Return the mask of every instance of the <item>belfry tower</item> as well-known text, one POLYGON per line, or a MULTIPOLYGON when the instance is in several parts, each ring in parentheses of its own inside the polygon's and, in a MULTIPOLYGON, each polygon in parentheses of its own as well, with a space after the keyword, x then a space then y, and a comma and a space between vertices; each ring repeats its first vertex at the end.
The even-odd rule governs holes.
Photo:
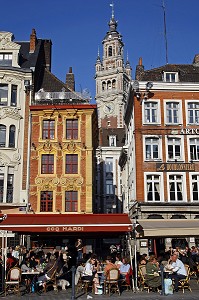
POLYGON ((101 59, 100 56, 99 49, 95 66, 96 94, 96 100, 98 112, 99 139, 99 147, 97 150, 97 190, 95 207, 98 212, 111 213, 118 213, 122 212, 122 204, 120 184, 120 172, 118 162, 121 149, 124 144, 124 134, 125 134, 123 117, 124 113, 124 106, 126 102, 129 84, 131 80, 131 67, 128 58, 125 64, 124 61, 124 45, 122 40, 122 36, 117 30, 117 22, 114 16, 114 4, 111 4, 112 8, 112 13, 111 18, 108 24, 109 28, 102 42, 103 48, 103 55, 101 59))

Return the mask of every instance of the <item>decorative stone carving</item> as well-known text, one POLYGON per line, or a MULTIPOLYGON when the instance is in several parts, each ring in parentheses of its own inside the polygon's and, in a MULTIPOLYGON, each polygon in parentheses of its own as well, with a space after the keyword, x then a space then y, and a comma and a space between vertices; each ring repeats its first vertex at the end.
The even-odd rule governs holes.
POLYGON ((19 110, 17 108, 7 107, 3 107, 1 108, 0 109, 0 119, 3 119, 7 117, 10 118, 17 120, 19 120, 23 117, 19 114, 19 110))
POLYGON ((43 183, 43 179, 38 177, 36 177, 35 180, 35 184, 39 185, 43 183))
POLYGON ((5 154, 0 152, 0 165, 3 166, 11 166, 12 163, 10 157, 9 157, 5 154))
POLYGON ((44 142, 43 149, 46 151, 51 151, 52 149, 52 145, 49 140, 47 140, 44 142))
POLYGON ((21 157, 22 156, 18 153, 16 153, 13 155, 13 159, 16 161, 20 161, 21 157))
POLYGON ((67 150, 71 152, 75 152, 77 148, 76 144, 72 141, 69 143, 68 142, 67 149, 67 150))
POLYGON ((0 49, 11 49, 15 50, 13 49, 19 50, 21 46, 13 42, 12 43, 13 35, 11 32, 0 32, 0 49))
POLYGON ((39 156, 33 156, 31 155, 30 159, 33 160, 39 160, 39 156))
POLYGON ((36 177, 35 180, 35 184, 43 186, 48 185, 56 187, 60 182, 59 178, 58 177, 54 178, 50 178, 46 177, 42 178, 43 177, 36 177))
POLYGON ((57 178, 53 178, 52 181, 53 185, 58 185, 60 181, 59 178, 55 177, 57 178))
POLYGON ((76 189, 82 185, 83 183, 83 179, 82 177, 74 178, 61 177, 60 180, 60 184, 65 187, 63 188, 66 190, 76 189))

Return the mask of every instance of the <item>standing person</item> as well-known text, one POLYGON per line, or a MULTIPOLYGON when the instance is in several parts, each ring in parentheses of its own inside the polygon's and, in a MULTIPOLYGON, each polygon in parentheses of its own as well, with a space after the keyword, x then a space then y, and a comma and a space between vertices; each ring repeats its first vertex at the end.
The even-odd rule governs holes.
POLYGON ((76 244, 75 242, 75 246, 77 251, 77 263, 80 259, 81 261, 83 257, 83 244, 81 239, 77 239, 76 244))

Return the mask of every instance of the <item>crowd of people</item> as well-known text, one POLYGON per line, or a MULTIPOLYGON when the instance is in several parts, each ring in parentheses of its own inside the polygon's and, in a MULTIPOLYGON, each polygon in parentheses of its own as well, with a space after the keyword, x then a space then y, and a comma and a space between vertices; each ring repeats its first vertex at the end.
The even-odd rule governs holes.
POLYGON ((174 285, 174 292, 178 292, 179 281, 186 278, 187 274, 187 269, 186 271, 185 265, 189 266, 191 274, 199 278, 199 249, 193 245, 192 248, 186 247, 183 250, 178 247, 174 249, 170 248, 166 251, 157 257, 153 254, 148 257, 148 255, 144 254, 140 257, 139 261, 139 265, 146 265, 146 275, 145 273, 146 282, 151 289, 155 292, 162 288, 161 286, 160 267, 161 263, 164 267, 164 270, 169 272, 168 278, 171 278, 174 285))
MULTIPOLYGON (((98 287, 102 285, 110 269, 117 268, 119 272, 120 279, 124 280, 130 285, 135 274, 133 267, 135 263, 125 256, 121 257, 121 254, 116 251, 110 251, 109 255, 105 258, 99 257, 95 254, 91 252, 87 253, 83 253, 83 244, 81 239, 78 239, 74 245, 76 249, 75 255, 69 252, 67 247, 59 251, 55 249, 49 252, 44 251, 42 248, 37 248, 28 250, 24 247, 9 248, 7 252, 6 269, 7 274, 12 267, 17 266, 24 272, 39 271, 38 281, 44 282, 50 279, 53 272, 56 270, 57 280, 62 280, 64 283, 63 289, 70 285, 72 276, 71 271, 71 267, 76 265, 75 283, 77 286, 79 278, 93 282, 95 293, 98 294, 98 287)), ((146 272, 145 276, 146 282, 153 292, 161 288, 160 266, 161 264, 168 268, 171 272, 170 277, 174 283, 174 288, 177 293, 179 280, 184 278, 187 276, 187 272, 185 268, 185 264, 189 265, 191 272, 195 274, 199 279, 199 249, 193 246, 192 248, 187 247, 183 250, 178 247, 174 249, 171 248, 160 255, 158 257, 153 254, 149 255, 145 254, 138 256, 138 260, 137 265, 146 265, 146 272)))
POLYGON ((85 261, 83 260, 79 261, 79 264, 76 270, 75 279, 75 284, 79 284, 78 283, 80 276, 82 280, 87 280, 91 282, 93 282, 94 286, 95 294, 98 294, 98 288, 102 286, 105 280, 110 269, 118 269, 119 277, 119 279, 125 280, 126 282, 130 284, 130 278, 132 275, 132 269, 130 263, 126 256, 121 258, 120 254, 117 253, 116 255, 108 255, 104 261, 98 259, 97 255, 93 254, 85 261))

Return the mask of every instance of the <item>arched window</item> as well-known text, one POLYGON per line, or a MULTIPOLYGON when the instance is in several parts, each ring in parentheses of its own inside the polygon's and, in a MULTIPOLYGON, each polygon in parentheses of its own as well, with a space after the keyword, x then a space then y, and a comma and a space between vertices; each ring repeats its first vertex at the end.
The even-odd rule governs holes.
POLYGON ((112 88, 115 89, 116 87, 116 80, 114 80, 116 79, 112 80, 112 88))
POLYGON ((187 218, 183 215, 172 215, 171 219, 185 219, 187 218))
POLYGON ((10 148, 14 148, 15 146, 15 130, 16 132, 15 127, 16 126, 12 125, 10 126, 9 135, 9 146, 10 148))
POLYGON ((6 145, 6 126, 1 124, 0 127, 0 147, 5 147, 6 145))
POLYGON ((107 89, 109 89, 109 91, 112 87, 110 79, 107 83, 107 89))
POLYGON ((164 219, 162 215, 158 214, 153 214, 149 215, 147 219, 164 219))
POLYGON ((102 91, 104 91, 106 87, 106 82, 104 80, 102 83, 102 91))
POLYGON ((113 55, 113 51, 112 46, 109 46, 108 51, 108 55, 109 57, 113 55))

